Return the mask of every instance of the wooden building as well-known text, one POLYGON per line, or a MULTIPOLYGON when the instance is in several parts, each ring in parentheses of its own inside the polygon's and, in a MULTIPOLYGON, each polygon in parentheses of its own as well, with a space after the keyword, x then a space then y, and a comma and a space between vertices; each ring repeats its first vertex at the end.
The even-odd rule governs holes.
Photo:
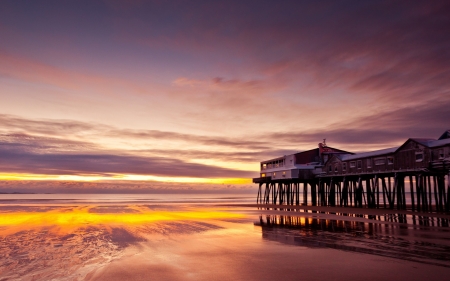
POLYGON ((261 162, 260 176, 252 181, 259 184, 257 203, 303 205, 308 204, 326 206, 350 206, 376 208, 382 206, 391 208, 406 209, 410 203, 412 210, 427 211, 450 211, 450 130, 445 132, 437 139, 427 139, 411 138, 406 141, 401 146, 363 153, 353 153, 330 147, 324 143, 320 143, 318 148, 261 162), (303 183, 303 195, 299 192, 303 183), (406 193, 410 194, 408 200, 406 193))
POLYGON ((348 175, 377 173, 392 172, 421 171, 425 172, 445 169, 450 167, 450 134, 447 133, 442 135, 438 140, 428 139, 421 139, 411 138, 399 147, 395 147, 371 152, 354 154, 338 154, 334 155, 324 164, 322 174, 330 175, 348 175))
POLYGON ((300 179, 309 180, 314 178, 323 172, 323 165, 331 158, 336 155, 350 155, 353 153, 326 146, 326 143, 319 143, 318 148, 306 151, 284 156, 261 162, 260 165, 261 170, 260 173, 260 178, 265 181, 269 180, 300 179))

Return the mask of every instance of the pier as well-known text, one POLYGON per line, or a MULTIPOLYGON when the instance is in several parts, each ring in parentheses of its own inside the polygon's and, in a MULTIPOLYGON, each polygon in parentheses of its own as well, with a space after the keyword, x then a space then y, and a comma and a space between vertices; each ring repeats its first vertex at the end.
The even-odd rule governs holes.
POLYGON ((259 185, 256 203, 265 205, 344 207, 399 210, 410 210, 414 212, 450 212, 450 131, 446 131, 439 139, 408 139, 402 146, 369 152, 356 154, 327 146, 325 142, 319 144, 319 148, 261 162, 261 170, 260 177, 254 178, 253 182, 259 185))

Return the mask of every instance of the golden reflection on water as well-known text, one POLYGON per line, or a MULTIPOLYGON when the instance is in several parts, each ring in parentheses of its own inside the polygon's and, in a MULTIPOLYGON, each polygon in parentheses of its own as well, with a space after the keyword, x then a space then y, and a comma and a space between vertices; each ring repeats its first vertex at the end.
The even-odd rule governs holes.
POLYGON ((186 234, 223 229, 222 224, 228 221, 243 219, 244 215, 225 211, 214 207, 173 207, 136 205, 106 206, 102 205, 72 206, 67 205, 61 206, 19 206, 2 206, 0 213, 0 279, 11 280, 84 280, 87 274, 93 270, 101 267, 122 256, 125 249, 133 244, 156 239, 160 239, 162 235, 186 234))
POLYGON ((0 217, 0 227, 18 227, 24 229, 30 229, 51 226, 57 226, 62 229, 71 229, 90 226, 110 225, 115 226, 125 226, 140 225, 157 222, 183 221, 219 219, 239 219, 245 216, 241 214, 231 213, 215 209, 199 209, 175 210, 171 211, 163 210, 151 210, 143 206, 128 206, 125 208, 106 208, 103 212, 100 206, 83 206, 85 207, 65 208, 61 208, 44 212, 31 212, 25 211, 2 213, 0 217))

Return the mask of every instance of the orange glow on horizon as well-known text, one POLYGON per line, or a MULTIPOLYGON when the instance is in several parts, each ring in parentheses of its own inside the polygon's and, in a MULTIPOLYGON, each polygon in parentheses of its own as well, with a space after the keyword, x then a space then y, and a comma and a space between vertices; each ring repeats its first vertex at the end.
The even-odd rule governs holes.
POLYGON ((0 181, 19 181, 23 180, 38 181, 71 181, 78 182, 115 181, 147 181, 183 183, 198 183, 221 184, 247 184, 251 183, 251 179, 243 178, 205 178, 183 177, 169 177, 146 175, 117 174, 109 176, 101 175, 54 175, 36 174, 14 173, 0 173, 0 181))

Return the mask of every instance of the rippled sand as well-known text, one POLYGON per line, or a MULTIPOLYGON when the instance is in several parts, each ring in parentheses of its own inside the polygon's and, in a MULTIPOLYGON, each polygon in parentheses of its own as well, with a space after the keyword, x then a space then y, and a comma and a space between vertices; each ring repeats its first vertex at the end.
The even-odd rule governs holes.
POLYGON ((448 227, 414 227, 410 225, 370 221, 365 219, 345 220, 328 215, 267 211, 246 208, 188 204, 100 205, 93 204, 79 205, 10 205, 0 206, 0 280, 282 280, 350 280, 374 280, 399 278, 411 280, 423 280, 450 275, 450 233, 448 227))

